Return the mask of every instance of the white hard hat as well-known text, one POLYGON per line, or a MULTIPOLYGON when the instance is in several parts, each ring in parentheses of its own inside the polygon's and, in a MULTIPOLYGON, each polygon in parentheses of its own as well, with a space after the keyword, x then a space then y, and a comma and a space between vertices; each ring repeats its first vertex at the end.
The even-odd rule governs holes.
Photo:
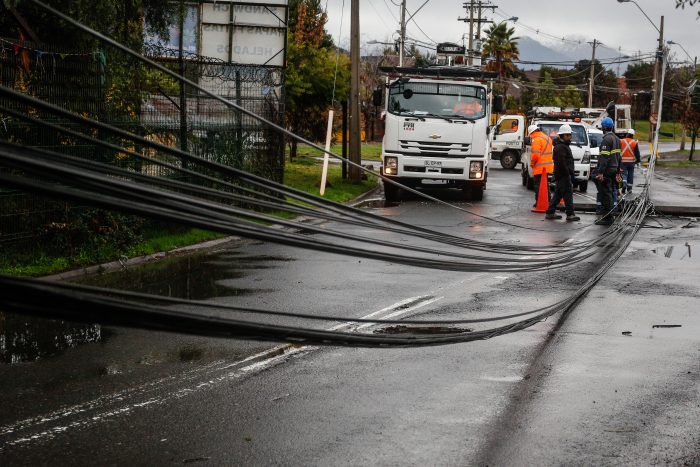
POLYGON ((634 136, 635 134, 635 130, 633 129, 628 129, 627 132, 627 134, 634 136))
POLYGON ((538 129, 537 125, 536 125, 533 124, 528 127, 528 135, 531 134, 538 129))
POLYGON ((561 125, 558 131, 558 135, 569 134, 569 135, 572 134, 572 130, 570 125, 566 124, 562 124, 564 125, 561 125))

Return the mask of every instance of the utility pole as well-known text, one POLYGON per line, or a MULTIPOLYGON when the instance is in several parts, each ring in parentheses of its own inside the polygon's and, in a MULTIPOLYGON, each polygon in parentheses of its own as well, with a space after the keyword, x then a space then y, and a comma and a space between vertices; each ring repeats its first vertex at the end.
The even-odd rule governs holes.
MULTIPOLYGON (((360 35, 359 6, 360 0, 351 0, 351 83, 350 106, 350 130, 349 159, 356 164, 361 165, 360 130, 360 35)), ((350 164, 349 171, 349 178, 352 183, 359 183, 361 180, 361 175, 359 167, 350 164)))
POLYGON ((498 6, 480 1, 469 0, 471 1, 468 3, 463 3, 463 7, 469 13, 468 17, 458 18, 458 21, 469 22, 469 39, 467 47, 467 65, 473 65, 475 52, 474 47, 474 39, 475 37, 479 38, 481 33, 481 23, 491 23, 494 21, 482 19, 482 10, 487 9, 494 10, 498 6), (476 37, 474 33, 474 28, 475 24, 477 29, 476 37), (477 16, 475 19, 475 10, 477 10, 477 16))
POLYGON ((469 13, 469 26, 468 49, 468 65, 472 66, 473 62, 473 37, 474 37, 473 33, 474 19, 474 0, 470 0, 469 13))
POLYGON ((664 24, 664 16, 661 16, 658 41, 659 43, 657 50, 655 67, 654 72, 654 82, 651 107, 650 124, 650 142, 654 129, 654 127, 660 119, 660 115, 661 110, 658 105, 660 100, 661 89, 659 83, 659 79, 662 73, 664 46, 663 38, 664 24))
POLYGON ((593 87, 595 67, 594 68, 595 60, 595 53, 597 45, 601 45, 595 38, 592 43, 590 42, 588 43, 592 45, 592 56, 590 66, 589 88, 588 97, 588 107, 591 108, 593 107, 593 87))
POLYGON ((399 59, 399 67, 403 67, 404 55, 405 46, 406 24, 405 16, 406 12, 406 0, 402 0, 401 7, 401 19, 400 30, 399 59))

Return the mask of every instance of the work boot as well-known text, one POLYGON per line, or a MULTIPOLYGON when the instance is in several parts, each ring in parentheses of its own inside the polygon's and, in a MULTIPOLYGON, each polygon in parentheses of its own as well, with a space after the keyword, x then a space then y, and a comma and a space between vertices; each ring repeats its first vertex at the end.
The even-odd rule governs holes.
POLYGON ((569 214, 568 216, 567 214, 566 220, 567 222, 571 222, 580 221, 580 217, 574 214, 569 214))
POLYGON ((608 217, 602 217, 595 222, 596 225, 600 225, 609 226, 613 224, 613 222, 612 218, 608 217))
POLYGON ((562 216, 558 214, 552 213, 546 213, 545 218, 546 219, 553 220, 558 219, 562 219, 562 216))

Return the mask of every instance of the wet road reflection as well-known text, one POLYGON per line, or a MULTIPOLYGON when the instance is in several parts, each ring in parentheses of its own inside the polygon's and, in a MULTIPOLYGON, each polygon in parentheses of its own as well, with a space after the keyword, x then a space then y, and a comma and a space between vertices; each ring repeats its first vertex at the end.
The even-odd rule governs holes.
MULTIPOLYGON (((273 268, 275 262, 291 261, 289 258, 270 256, 246 256, 230 250, 214 254, 196 254, 191 256, 170 258, 154 263, 114 273, 84 277, 74 281, 82 284, 194 300, 203 300, 218 297, 231 297, 263 293, 267 290, 256 288, 238 288, 230 284, 246 276, 246 271, 273 268)), ((63 351, 86 344, 103 342, 113 332, 96 324, 87 325, 29 317, 0 312, 0 364, 14 364, 25 363, 60 355, 63 351)), ((180 357, 181 362, 197 360, 197 354, 185 349, 180 357)))

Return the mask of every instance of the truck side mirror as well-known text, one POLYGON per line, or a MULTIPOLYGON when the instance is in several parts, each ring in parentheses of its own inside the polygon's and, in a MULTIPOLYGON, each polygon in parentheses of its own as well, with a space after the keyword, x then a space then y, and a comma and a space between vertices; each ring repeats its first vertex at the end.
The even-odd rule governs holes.
POLYGON ((502 95, 496 95, 494 98, 493 105, 493 109, 495 113, 502 113, 505 111, 504 96, 502 95))
POLYGON ((531 137, 527 136, 528 137, 524 137, 524 143, 526 146, 531 144, 531 137))

